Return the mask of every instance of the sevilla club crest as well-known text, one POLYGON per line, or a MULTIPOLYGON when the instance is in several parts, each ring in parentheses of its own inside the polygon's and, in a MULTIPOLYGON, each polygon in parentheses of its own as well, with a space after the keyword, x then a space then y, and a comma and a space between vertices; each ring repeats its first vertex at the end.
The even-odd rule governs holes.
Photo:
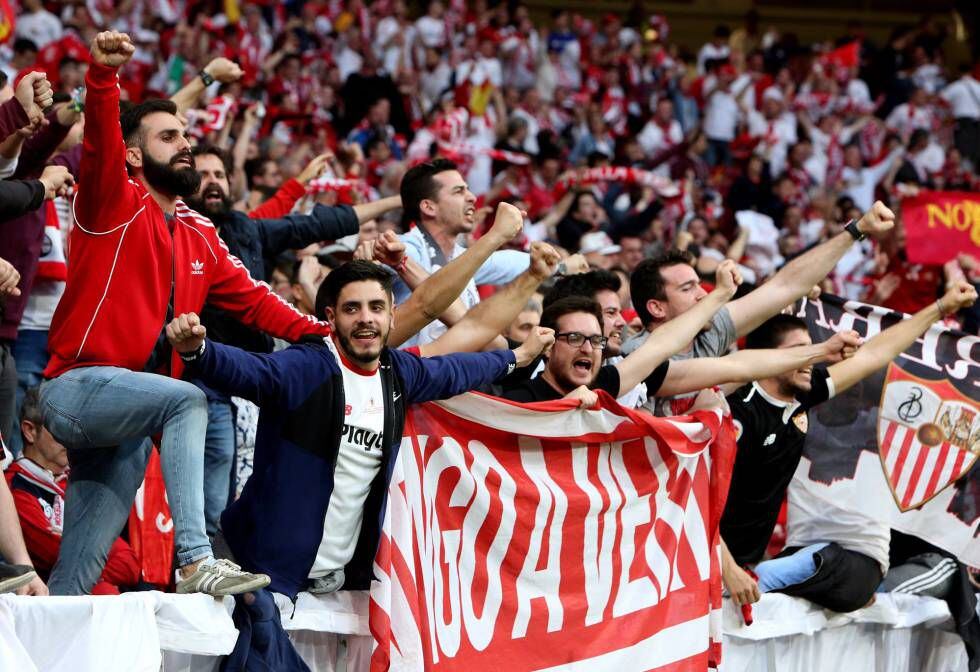
POLYGON ((878 424, 879 454, 885 475, 898 507, 904 512, 922 506, 970 470, 980 453, 980 412, 977 402, 963 395, 945 380, 930 381, 913 376, 894 364, 889 366, 882 394, 878 424))

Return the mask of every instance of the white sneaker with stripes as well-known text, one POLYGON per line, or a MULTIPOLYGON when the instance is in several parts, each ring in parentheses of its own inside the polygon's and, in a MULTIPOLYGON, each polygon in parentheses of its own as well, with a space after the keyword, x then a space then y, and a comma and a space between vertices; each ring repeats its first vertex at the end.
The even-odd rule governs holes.
POLYGON ((269 576, 262 574, 254 574, 242 571, 239 566, 225 559, 207 558, 200 563, 194 573, 176 584, 176 593, 203 593, 215 596, 233 595, 253 591, 267 586, 270 582, 269 576))

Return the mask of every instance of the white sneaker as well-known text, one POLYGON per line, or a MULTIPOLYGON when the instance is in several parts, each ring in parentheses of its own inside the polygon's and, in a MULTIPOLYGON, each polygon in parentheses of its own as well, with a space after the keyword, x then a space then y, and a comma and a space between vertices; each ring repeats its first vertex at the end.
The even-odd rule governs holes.
POLYGON ((178 582, 176 586, 176 592, 181 594, 198 592, 215 596, 233 595, 253 591, 267 586, 270 582, 270 578, 264 574, 254 574, 242 571, 240 566, 224 559, 207 558, 200 563, 192 575, 178 582))

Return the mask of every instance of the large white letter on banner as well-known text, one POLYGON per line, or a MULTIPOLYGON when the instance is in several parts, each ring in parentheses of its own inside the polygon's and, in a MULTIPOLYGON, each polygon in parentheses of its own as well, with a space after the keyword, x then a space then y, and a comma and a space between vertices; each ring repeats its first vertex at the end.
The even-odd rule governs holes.
POLYGON ((511 540, 515 521, 514 498, 516 487, 512 478, 481 442, 471 441, 468 446, 473 456, 471 472, 476 484, 476 493, 466 515, 463 526, 463 543, 460 559, 460 584, 463 588, 462 595, 463 619, 468 636, 474 648, 479 651, 486 648, 493 636, 502 599, 501 566, 511 540), (499 494, 503 509, 499 528, 486 553, 487 587, 481 617, 476 615, 472 588, 475 569, 475 553, 478 546, 478 536, 490 510, 490 495, 485 482, 491 467, 501 479, 499 494))
POLYGON ((636 528, 650 522, 649 495, 639 496, 623 461, 622 448, 611 452, 613 472, 624 494, 625 503, 622 514, 622 528, 620 546, 620 553, 622 565, 618 590, 613 606, 613 617, 619 617, 655 605, 657 601, 656 591, 650 579, 644 576, 635 580, 630 580, 630 569, 634 560, 636 544, 636 528))
MULTIPOLYGON (((456 530, 441 532, 436 507, 436 497, 430 497, 428 512, 429 534, 434 546, 433 561, 433 587, 434 609, 430 613, 434 621, 439 647, 446 656, 451 657, 457 653, 460 643, 461 633, 459 573, 457 563, 460 541, 460 532, 456 530), (448 591, 444 586, 442 564, 445 564, 448 581, 448 591), (448 598, 449 608, 449 621, 444 620, 445 602, 448 598)), ((459 444, 447 436, 441 446, 433 452, 425 467, 425 492, 436 494, 440 477, 445 470, 464 466, 456 462, 461 453, 459 444)), ((474 486, 472 478, 465 469, 459 468, 460 478, 450 497, 449 506, 463 506, 473 495, 474 486)))
POLYGON ((562 543, 562 529, 567 508, 567 499, 564 493, 549 475, 540 442, 522 436, 519 443, 522 466, 537 489, 539 499, 527 554, 516 581, 517 609, 512 635, 514 639, 526 636, 531 613, 531 602, 537 598, 544 598, 548 613, 548 632, 554 632, 562 627, 564 614, 559 594, 561 577, 560 562, 562 543), (548 528, 548 556, 546 566, 541 570, 537 570, 543 538, 549 515, 553 516, 551 524, 548 528))
POLYGON ((576 482, 589 497, 589 509, 584 524, 585 538, 584 549, 585 589, 588 607, 585 620, 587 626, 601 621, 610 597, 612 582, 612 553, 616 530, 616 514, 621 504, 621 496, 610 473, 609 462, 610 445, 606 443, 598 445, 598 461, 597 468, 600 482, 609 498, 609 505, 605 512, 601 542, 599 538, 599 517, 603 503, 601 494, 589 479, 587 468, 588 451, 577 450, 572 463, 576 482))

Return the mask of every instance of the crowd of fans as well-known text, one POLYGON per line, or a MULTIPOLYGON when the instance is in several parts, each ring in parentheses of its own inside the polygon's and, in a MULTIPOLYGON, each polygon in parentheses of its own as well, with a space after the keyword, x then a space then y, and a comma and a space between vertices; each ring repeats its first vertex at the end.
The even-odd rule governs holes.
MULTIPOLYGON (((570 397, 592 406, 600 388, 627 405, 666 416, 722 401, 697 392, 720 383, 755 386, 809 409, 882 366, 938 318, 978 334, 975 292, 980 264, 967 253, 935 268, 908 262, 899 200, 922 189, 976 191, 980 158, 980 64, 952 62, 956 36, 941 16, 898 28, 880 45, 854 23, 838 41, 807 45, 750 12, 739 27, 718 26, 698 49, 672 42, 668 17, 641 11, 592 19, 560 9, 537 21, 522 2, 432 0, 417 8, 401 0, 274 2, 23 2, 11 37, 0 49, 0 294, 0 433, 14 458, 0 502, 0 587, 38 593, 119 592, 141 583, 133 550, 119 534, 145 467, 150 437, 156 435, 175 524, 178 590, 235 594, 266 585, 286 594, 305 587, 262 563, 269 549, 241 536, 250 500, 244 488, 268 413, 245 401, 246 373, 230 385, 216 362, 234 368, 237 360, 202 339, 265 354, 307 337, 337 333, 338 372, 377 338, 420 357, 510 347, 522 368, 500 380, 485 379, 509 362, 480 360, 483 370, 437 391, 400 372, 415 401, 478 387, 521 402, 570 397), (787 354, 806 327, 773 317, 796 299, 820 290, 916 315, 915 327, 884 334, 866 358, 851 357, 856 341, 848 335, 787 354), (391 328, 341 327, 337 309, 348 285, 376 282, 395 299, 391 328), (211 555, 212 538, 233 523, 229 541, 246 570, 211 555), (831 373, 788 382, 777 377, 829 360, 831 373), (747 334, 749 349, 727 354, 747 334)), ((796 463, 789 460, 764 506, 726 510, 726 585, 739 603, 759 599, 759 586, 740 567, 761 561, 796 463)), ((338 474, 335 491, 359 522, 343 539, 324 537, 314 566, 296 569, 314 593, 361 585, 341 570, 352 558, 366 496, 350 499, 338 474)), ((888 573, 888 556, 868 551, 848 578, 864 573, 871 593, 888 573)), ((752 484, 764 462, 736 468, 733 498, 752 484)), ((808 539, 799 567, 840 539, 808 539)), ((349 487, 365 465, 345 464, 349 487)), ((382 450, 381 426, 364 450, 382 450)), ((763 589, 786 588, 768 572, 763 589)), ((363 394, 344 374, 347 395, 363 394)), ((766 412, 745 406, 756 424, 766 412)))

